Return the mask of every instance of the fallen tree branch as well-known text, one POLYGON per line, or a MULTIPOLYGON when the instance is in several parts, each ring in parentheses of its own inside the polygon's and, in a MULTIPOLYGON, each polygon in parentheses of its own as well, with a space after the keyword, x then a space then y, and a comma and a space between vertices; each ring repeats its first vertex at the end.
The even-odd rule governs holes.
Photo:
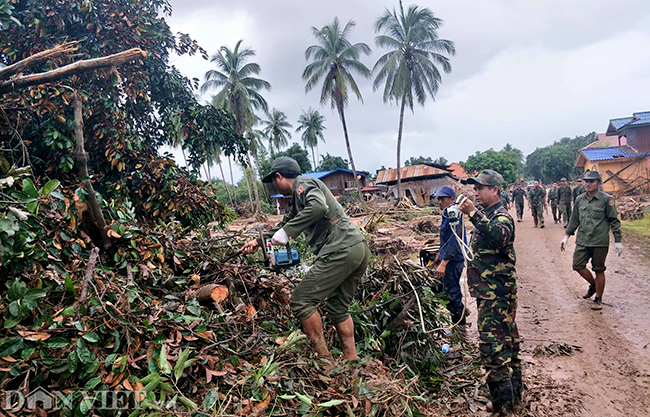
POLYGON ((61 79, 71 75, 101 68, 111 67, 129 62, 139 58, 144 60, 147 56, 147 52, 139 48, 135 48, 119 53, 103 57, 78 61, 50 71, 19 77, 0 83, 0 94, 2 94, 35 85, 47 83, 61 79))
POLYGON ((100 251, 98 247, 94 247, 90 254, 89 259, 85 273, 84 281, 83 281, 81 290, 79 298, 79 304, 83 304, 87 301, 88 293, 88 288, 90 285, 95 267, 97 260, 99 256, 99 251, 100 251))
POLYGON ((78 44, 82 41, 72 41, 32 55, 6 67, 0 69, 0 82, 8 79, 13 75, 22 73, 29 68, 52 59, 66 56, 70 56, 70 54, 77 51, 79 47, 78 44))

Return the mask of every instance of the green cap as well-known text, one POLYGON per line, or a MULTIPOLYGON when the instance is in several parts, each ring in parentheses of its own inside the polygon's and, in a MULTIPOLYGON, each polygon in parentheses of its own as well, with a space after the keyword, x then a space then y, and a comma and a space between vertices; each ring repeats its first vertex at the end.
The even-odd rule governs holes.
POLYGON ((502 175, 497 172, 493 170, 488 169, 482 171, 478 176, 467 179, 467 184, 475 184, 487 186, 495 186, 499 188, 503 188, 503 183, 504 181, 502 175))
POLYGON ((562 177, 560 181, 567 181, 567 178, 566 177, 562 177))
POLYGON ((271 183, 275 173, 279 173, 285 177, 294 178, 301 174, 300 167, 298 163, 292 158, 283 156, 277 158, 272 162, 270 171, 261 181, 265 183, 271 183))
POLYGON ((584 180, 595 180, 602 181, 602 178, 599 172, 597 171, 588 171, 583 177, 584 180))

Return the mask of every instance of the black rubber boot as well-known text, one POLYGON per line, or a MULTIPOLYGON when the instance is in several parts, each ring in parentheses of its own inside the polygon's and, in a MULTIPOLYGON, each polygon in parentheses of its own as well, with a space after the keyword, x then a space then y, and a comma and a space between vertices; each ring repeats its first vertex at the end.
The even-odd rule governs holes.
POLYGON ((514 398, 514 409, 516 413, 520 412, 523 408, 522 396, 523 390, 523 386, 522 373, 521 369, 515 369, 512 376, 511 381, 513 390, 514 398))
POLYGON ((514 412, 514 393, 513 386, 510 379, 502 381, 494 382, 488 382, 488 387, 491 395, 492 407, 492 417, 508 416, 514 412))

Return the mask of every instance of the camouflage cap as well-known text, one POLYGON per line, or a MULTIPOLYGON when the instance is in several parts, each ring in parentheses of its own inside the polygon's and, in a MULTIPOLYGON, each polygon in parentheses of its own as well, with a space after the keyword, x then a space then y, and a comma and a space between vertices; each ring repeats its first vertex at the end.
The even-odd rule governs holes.
POLYGON ((487 169, 482 171, 478 176, 468 178, 466 182, 468 184, 475 184, 487 186, 492 186, 502 188, 504 181, 502 175, 493 170, 487 169))
POLYGON ((602 178, 599 172, 597 171, 588 171, 583 177, 584 180, 595 180, 602 181, 602 178))
POLYGON ((274 160, 271 165, 270 171, 261 181, 265 183, 270 183, 277 172, 286 177, 293 178, 301 174, 300 167, 296 160, 292 158, 283 156, 284 157, 279 157, 274 160))

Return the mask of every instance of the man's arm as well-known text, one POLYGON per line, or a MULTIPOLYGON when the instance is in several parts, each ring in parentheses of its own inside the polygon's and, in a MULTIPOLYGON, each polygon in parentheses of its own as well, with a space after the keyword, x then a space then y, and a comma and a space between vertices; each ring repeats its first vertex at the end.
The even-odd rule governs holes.
POLYGON ((569 223, 565 231, 565 234, 570 236, 575 234, 575 232, 579 225, 579 211, 578 204, 574 204, 572 211, 572 214, 571 214, 569 223))
POLYGON ((615 201, 612 197, 608 202, 606 210, 606 215, 616 243, 618 243, 622 241, 621 224, 619 218, 618 220, 618 215, 616 207, 615 201))
POLYGON ((482 212, 477 211, 470 219, 470 220, 477 230, 481 232, 487 239, 489 246, 493 248, 502 248, 507 246, 511 238, 514 231, 514 226, 509 217, 503 214, 498 214, 491 220, 482 212))
MULTIPOLYGON (((269 239, 279 230, 287 223, 293 219, 296 215, 295 205, 293 203, 289 212, 285 214, 282 220, 279 222, 272 228, 268 231, 264 233, 264 238, 269 239)), ((261 238, 257 238, 258 244, 262 246, 261 238)))
POLYGON ((325 196, 319 187, 314 187, 305 189, 306 206, 291 219, 281 226, 290 237, 295 238, 311 225, 323 218, 327 212, 328 208, 325 196))

